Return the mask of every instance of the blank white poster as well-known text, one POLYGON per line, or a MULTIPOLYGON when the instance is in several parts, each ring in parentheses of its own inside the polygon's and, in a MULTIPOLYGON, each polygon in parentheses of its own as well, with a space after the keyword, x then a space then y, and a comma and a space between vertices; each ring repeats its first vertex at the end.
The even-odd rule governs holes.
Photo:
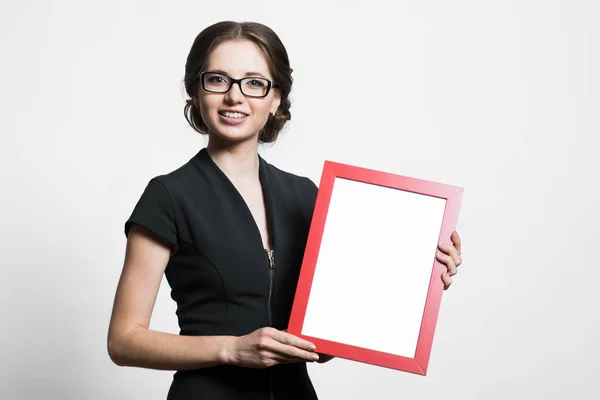
POLYGON ((331 341, 412 358, 414 357, 441 227, 446 200, 434 197, 336 177, 334 184, 302 330, 302 334, 331 341))

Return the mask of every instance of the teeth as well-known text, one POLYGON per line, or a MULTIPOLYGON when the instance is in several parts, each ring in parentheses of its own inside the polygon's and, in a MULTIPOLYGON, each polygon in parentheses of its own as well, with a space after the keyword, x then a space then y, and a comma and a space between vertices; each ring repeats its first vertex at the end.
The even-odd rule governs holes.
POLYGON ((227 117, 232 118, 236 118, 240 119, 246 116, 245 115, 245 114, 234 112, 223 112, 222 114, 227 117))

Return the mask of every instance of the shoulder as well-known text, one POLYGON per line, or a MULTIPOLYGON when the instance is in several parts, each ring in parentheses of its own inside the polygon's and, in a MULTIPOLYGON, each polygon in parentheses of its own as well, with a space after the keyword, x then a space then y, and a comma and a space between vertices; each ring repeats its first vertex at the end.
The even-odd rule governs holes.
POLYGON ((178 186, 184 184, 186 180, 190 179, 194 174, 192 163, 189 161, 184 164, 174 169, 155 176, 151 178, 151 181, 157 182, 164 186, 167 190, 176 188, 178 186))
POLYGON ((303 195, 316 196, 318 188, 314 182, 310 178, 285 171, 271 164, 267 163, 270 177, 272 182, 280 186, 297 194, 303 195))
POLYGON ((171 244, 176 244, 178 240, 177 227, 177 204, 179 203, 177 199, 179 191, 178 177, 185 169, 185 165, 171 172, 150 178, 125 224, 125 235, 127 236, 132 225, 137 224, 156 235, 164 239, 171 244))
POLYGON ((155 176, 150 179, 150 183, 155 183, 155 185, 160 185, 173 201, 183 195, 191 195, 190 191, 202 191, 206 185, 205 173, 202 166, 196 160, 197 156, 195 156, 183 164, 171 170, 155 176))
POLYGON ((316 201, 318 191, 318 187, 310 178, 285 171, 279 168, 267 163, 267 168, 269 172, 269 177, 272 193, 288 205, 294 205, 303 214, 309 219, 312 215, 316 201))
POLYGON ((125 233, 127 234, 132 224, 136 223, 173 243, 177 241, 178 223, 182 216, 182 210, 185 206, 186 200, 194 192, 199 190, 202 185, 194 184, 199 181, 197 169, 191 158, 188 162, 162 174, 150 177, 128 220, 125 225, 125 233))

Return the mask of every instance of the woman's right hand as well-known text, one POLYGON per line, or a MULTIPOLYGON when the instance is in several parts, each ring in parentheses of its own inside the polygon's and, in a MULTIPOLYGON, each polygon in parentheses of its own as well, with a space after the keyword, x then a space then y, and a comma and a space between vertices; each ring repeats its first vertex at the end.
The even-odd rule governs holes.
POLYGON ((279 364, 299 362, 316 362, 319 358, 318 354, 314 352, 315 348, 314 344, 286 332, 269 327, 264 327, 244 336, 236 337, 230 350, 228 355, 229 363, 238 366, 252 368, 264 368, 279 364))

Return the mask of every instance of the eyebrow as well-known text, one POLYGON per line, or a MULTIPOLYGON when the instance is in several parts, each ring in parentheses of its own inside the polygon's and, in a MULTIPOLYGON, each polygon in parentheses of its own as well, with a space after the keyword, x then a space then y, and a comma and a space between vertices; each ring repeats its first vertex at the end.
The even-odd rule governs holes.
MULTIPOLYGON (((266 78, 266 76, 259 72, 254 72, 250 71, 252 72, 246 72, 244 76, 244 77, 253 76, 257 76, 261 77, 266 78)), ((225 71, 216 69, 217 70, 210 70, 210 72, 218 73, 229 76, 230 75, 226 72, 225 71)))

